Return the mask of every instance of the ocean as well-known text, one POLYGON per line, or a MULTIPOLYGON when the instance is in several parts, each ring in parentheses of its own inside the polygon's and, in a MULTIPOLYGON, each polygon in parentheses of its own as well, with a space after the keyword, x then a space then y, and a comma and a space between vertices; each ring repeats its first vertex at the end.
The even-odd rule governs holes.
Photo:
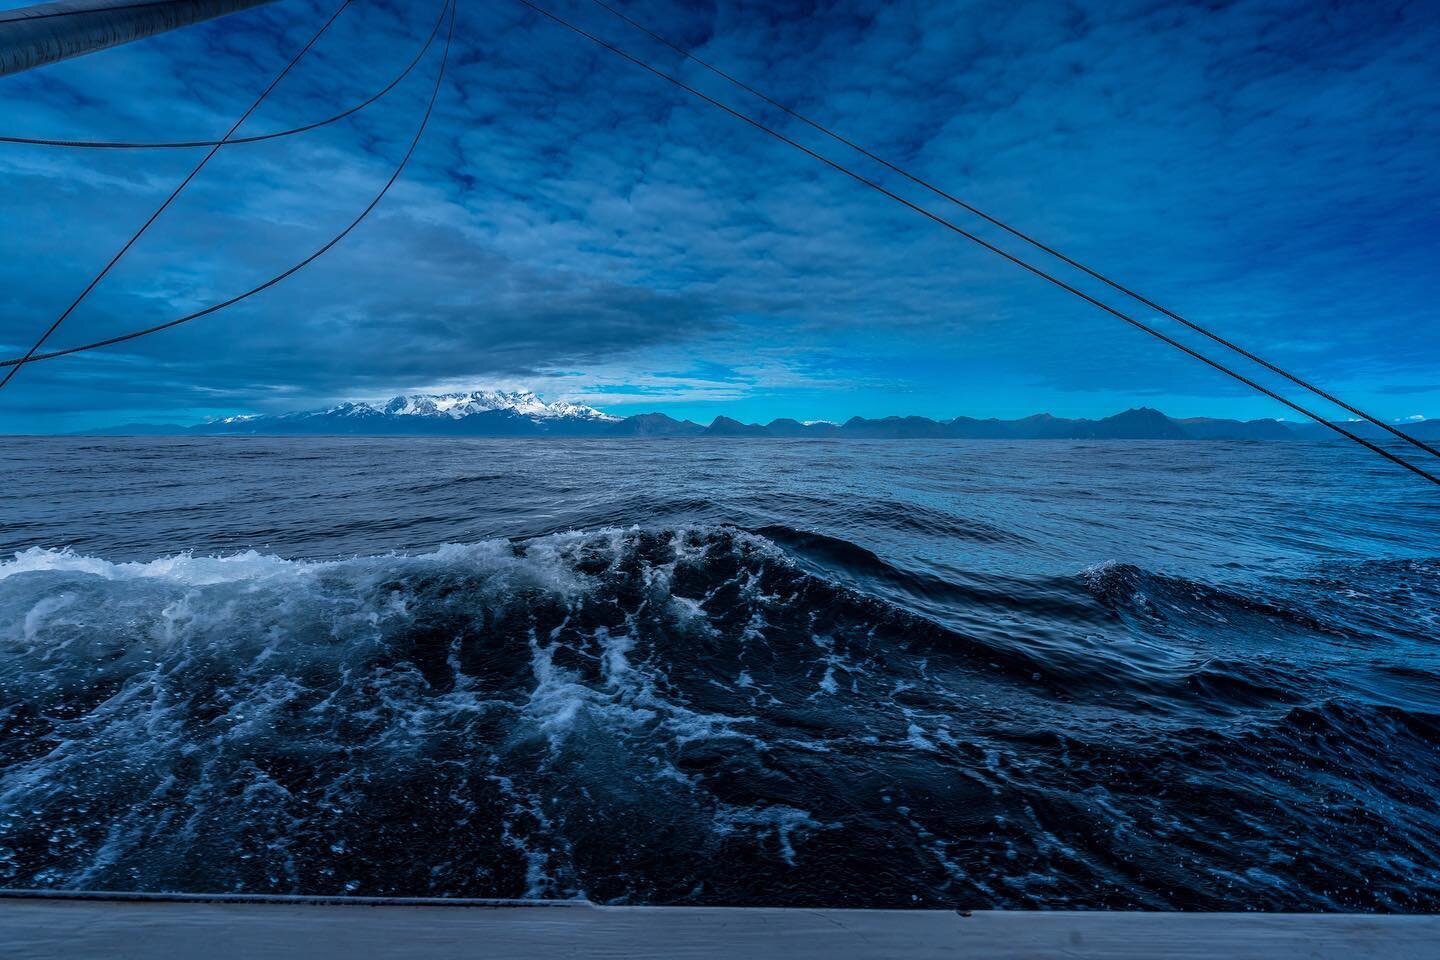
POLYGON ((63 889, 586 899, 615 904, 1413 912, 1440 910, 1440 496, 1387 464, 1342 444, 1202 442, 0 438, 0 887, 63 889))

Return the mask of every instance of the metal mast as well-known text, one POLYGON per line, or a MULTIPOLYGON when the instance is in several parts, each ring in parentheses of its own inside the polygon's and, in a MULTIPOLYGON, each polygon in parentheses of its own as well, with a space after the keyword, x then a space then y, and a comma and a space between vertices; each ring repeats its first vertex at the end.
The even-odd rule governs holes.
POLYGON ((91 0, 57 0, 53 2, 0 12, 0 76, 86 54, 257 6, 274 0, 91 0))

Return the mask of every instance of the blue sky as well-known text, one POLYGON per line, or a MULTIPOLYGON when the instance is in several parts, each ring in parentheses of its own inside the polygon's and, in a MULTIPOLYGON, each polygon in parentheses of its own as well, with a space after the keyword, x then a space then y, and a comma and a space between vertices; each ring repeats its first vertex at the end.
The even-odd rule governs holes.
MULTIPOLYGON (((434 122, 405 177, 371 219, 331 254, 286 284, 226 313, 121 348, 27 367, 0 396, 0 432, 47 432, 134 421, 177 422, 459 387, 526 387, 622 413, 656 410, 707 421, 719 412, 749 420, 913 413, 935 416, 1103 415, 1144 403, 1178 415, 1272 416, 1283 409, 551 24, 512 0, 460 0, 457 47, 434 122)), ((1388 418, 1440 415, 1440 57, 1440 19, 1429 2, 835 2, 621 0, 634 16, 884 155, 1388 418)), ((54 338, 61 347, 165 320, 244 290, 306 255, 363 208, 405 149, 433 80, 434 55, 404 85, 363 115, 303 137, 226 149, 54 338)), ((333 8, 333 0, 282 0, 266 8, 0 81, 0 134, 69 137, 195 138, 221 134, 333 8)), ((83 152, 0 144, 0 341, 7 356, 24 350, 199 158, 191 152, 83 152)), ((369 95, 408 62, 431 29, 442 0, 359 0, 245 129, 255 133, 317 118, 369 95)), ((917 200, 924 195, 703 73, 583 0, 550 0, 555 10, 917 200)))

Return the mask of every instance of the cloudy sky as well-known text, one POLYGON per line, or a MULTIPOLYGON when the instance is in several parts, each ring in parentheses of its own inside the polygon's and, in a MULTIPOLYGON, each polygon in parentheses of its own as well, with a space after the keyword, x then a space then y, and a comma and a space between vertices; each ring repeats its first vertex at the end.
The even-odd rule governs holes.
MULTIPOLYGON (((1144 403, 1178 415, 1275 416, 1283 409, 559 27, 514 0, 460 0, 456 43, 436 113, 410 168, 373 216, 334 251, 288 282, 226 312, 123 347, 29 366, 0 395, 0 432, 40 432, 136 421, 189 422, 213 415, 286 410, 419 390, 523 386, 623 413, 659 410, 696 419, 841 418, 850 415, 1103 415, 1144 403)), ((911 170, 1391 419, 1440 414, 1440 22, 1431 3, 1262 0, 1176 2, 615 0, 637 18, 911 170)), ((61 347, 164 321, 234 295, 280 272, 344 227, 386 181, 414 133, 439 65, 439 43, 403 85, 363 114, 299 138, 226 148, 52 340, 61 347)), ((102 54, 0 79, 0 135, 178 140, 219 136, 337 5, 337 0, 280 0, 270 6, 102 54)), ((0 144, 0 346, 21 354, 200 157, 194 151, 92 152, 0 144)), ((324 117, 369 96, 405 67, 428 38, 444 0, 358 0, 244 129, 259 133, 324 117)), ((557 12, 940 212, 944 205, 700 71, 586 0, 541 0, 557 12)), ((944 213, 989 238, 996 233, 952 207, 944 213)))

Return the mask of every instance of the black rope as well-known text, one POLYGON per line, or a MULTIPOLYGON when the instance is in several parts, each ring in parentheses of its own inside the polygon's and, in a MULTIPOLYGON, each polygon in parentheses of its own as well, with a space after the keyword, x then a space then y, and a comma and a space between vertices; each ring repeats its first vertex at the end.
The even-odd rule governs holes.
POLYGON ((232 126, 223 139, 213 147, 140 227, 38 339, 20 362, 10 368, 0 380, 0 389, 4 388, 14 377, 18 371, 44 344, 123 257, 215 156, 225 141, 236 132, 337 20, 353 0, 343 0, 335 12, 279 73, 232 126))
MULTIPOLYGON (((1119 310, 863 176, 666 73, 528 0, 517 1, 573 32, 836 170, 1062 289, 1175 348, 1440 487, 1440 478, 1388 451, 1169 336, 1159 330, 1119 310)), ((241 296, 179 319, 101 341, 38 356, 34 347, 26 357, 0 361, 0 367, 11 367, 1 387, 23 363, 63 356, 131 340, 213 313, 276 284, 319 257, 352 230, 371 211, 393 182, 393 178, 369 208, 337 238, 291 269, 241 296)), ((454 14, 452 9, 450 34, 453 39, 454 14)), ((447 62, 451 40, 447 38, 446 55, 447 62)))
POLYGON ((1035 275, 1242 383, 1440 487, 1440 477, 1419 467, 1333 422, 1177 340, 1152 326, 1115 308, 1078 288, 854 171, 840 163, 809 148, 758 120, 687 84, 529 0, 516 0, 539 14, 738 119, 819 161, 865 186, 895 201, 1035 275))
POLYGON ((429 37, 409 65, 382 89, 367 100, 329 118, 285 130, 244 137, 233 137, 224 141, 209 140, 154 142, 131 142, 76 140, 8 136, 0 135, 0 143, 91 149, 154 149, 189 148, 256 143, 300 134, 333 124, 367 108, 387 95, 409 76, 423 59, 425 54, 434 43, 449 7, 449 0, 445 1, 429 37))
POLYGON ((313 253, 281 273, 241 294, 196 312, 156 325, 86 344, 32 356, 27 359, 15 358, 0 361, 0 367, 17 367, 24 363, 35 363, 131 341, 220 312, 282 282, 312 263, 335 247, 360 225, 376 208, 400 177, 418 146, 434 110, 447 64, 453 40, 456 5, 455 0, 446 3, 450 14, 450 27, 435 88, 416 134, 403 158, 389 179, 373 199, 349 225, 313 253))
POLYGON ((590 1, 668 48, 795 119, 941 198, 962 208, 1021 240, 1079 270, 1102 283, 1294 383, 1354 415, 1439 458, 1439 449, 1350 404, 1312 383, 1203 326, 1186 318, 1068 255, 872 152, 859 144, 764 93, 730 73, 702 59, 689 50, 660 35, 604 0, 590 1))

